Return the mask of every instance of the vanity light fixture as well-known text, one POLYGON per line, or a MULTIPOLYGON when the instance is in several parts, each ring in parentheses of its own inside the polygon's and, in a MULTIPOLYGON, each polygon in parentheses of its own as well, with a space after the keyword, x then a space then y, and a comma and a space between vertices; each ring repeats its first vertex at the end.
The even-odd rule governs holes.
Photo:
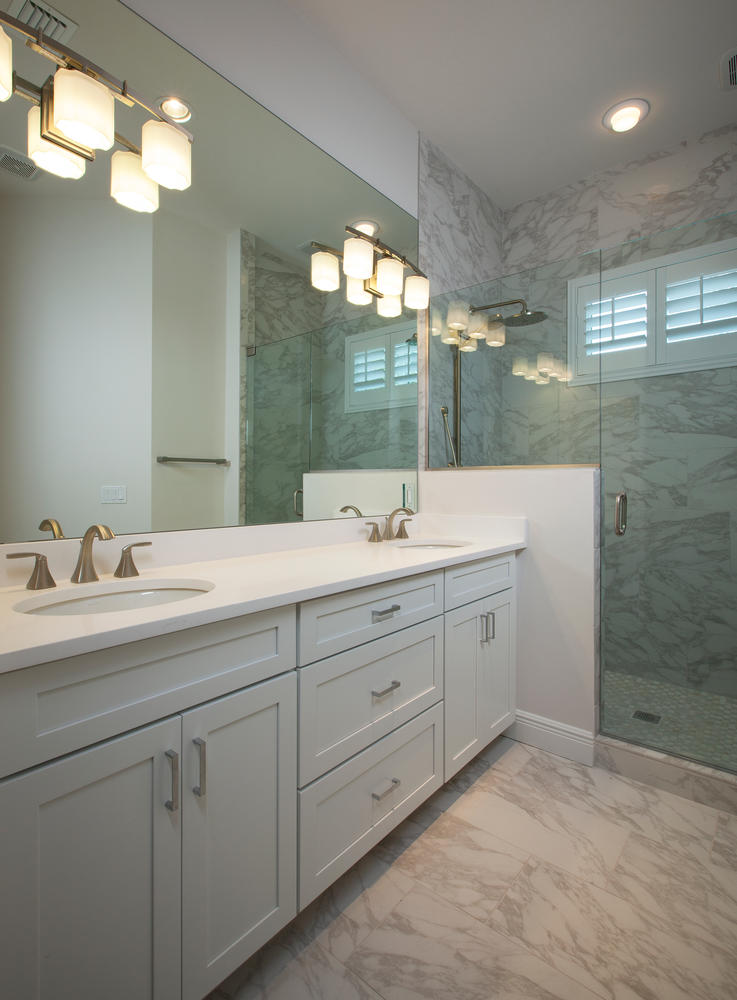
POLYGON ((619 133, 631 130, 645 118, 650 110, 650 104, 646 99, 634 98, 616 104, 609 108, 605 113, 602 119, 602 123, 608 130, 619 133))
POLYGON ((489 323, 488 330, 486 337, 486 342, 488 346, 495 347, 500 347, 505 345, 506 341, 506 332, 503 320, 501 314, 496 314, 489 323))
POLYGON ((328 251, 318 251, 311 256, 311 282, 314 287, 322 291, 334 291, 340 286, 339 262, 337 257, 328 251))
POLYGON ((459 350, 465 353, 476 352, 478 345, 478 341, 468 335, 464 336, 460 334, 460 341, 459 350))
POLYGON ((371 237, 377 237, 380 230, 379 224, 371 220, 359 220, 351 224, 351 228, 355 229, 364 235, 371 237))
POLYGON ((71 179, 78 179, 85 173, 86 161, 83 157, 61 146, 42 138, 40 131, 40 108, 34 104, 29 110, 27 118, 27 145, 28 155, 38 167, 59 177, 71 179))
MULTIPOLYGON (((116 144, 123 148, 111 157, 111 194, 117 202, 136 211, 151 212, 159 206, 158 184, 181 191, 191 184, 191 134, 164 110, 165 99, 157 107, 131 91, 126 81, 120 81, 65 45, 44 35, 43 31, 0 11, 0 100, 6 100, 14 94, 23 97, 33 105, 28 117, 28 154, 39 167, 58 176, 77 179, 85 173, 85 161, 94 162, 96 150, 109 150, 116 144), (12 43, 3 26, 19 33, 31 49, 56 63, 59 68, 40 87, 12 72, 12 43), (115 101, 129 107, 140 106, 154 118, 142 127, 142 150, 115 130, 115 101)), ((175 111, 188 110, 181 100, 175 111)))
POLYGON ((442 334, 444 327, 444 322, 442 314, 439 309, 432 307, 430 311, 430 319, 429 323, 430 329, 431 336, 439 336, 442 334))
POLYGON ((518 357, 513 360, 512 375, 522 377, 526 376, 528 373, 528 362, 526 358, 522 357, 518 357))
POLYGON ((447 324, 449 328, 455 331, 459 331, 464 330, 468 327, 470 319, 469 314, 469 308, 467 304, 459 300, 455 300, 450 302, 448 309, 447 324))
POLYGON ((331 280, 330 287, 323 287, 320 282, 321 267, 328 267, 327 258, 332 258, 331 273, 335 274, 341 259, 346 280, 346 297, 351 304, 366 305, 375 299, 378 314, 385 317, 400 316, 402 309, 402 292, 404 306, 416 310, 426 309, 429 304, 429 280, 415 264, 368 231, 378 232, 378 225, 368 220, 344 227, 347 234, 342 251, 312 240, 311 279, 313 287, 323 291, 333 291, 339 286, 335 279, 331 280), (406 267, 413 271, 405 280, 404 273, 406 267))
POLYGON ((441 335, 441 342, 448 345, 455 346, 460 345, 460 337, 457 331, 447 328, 441 335))
POLYGON ((481 312, 470 317, 467 333, 470 338, 481 340, 486 338, 488 331, 488 317, 481 312))

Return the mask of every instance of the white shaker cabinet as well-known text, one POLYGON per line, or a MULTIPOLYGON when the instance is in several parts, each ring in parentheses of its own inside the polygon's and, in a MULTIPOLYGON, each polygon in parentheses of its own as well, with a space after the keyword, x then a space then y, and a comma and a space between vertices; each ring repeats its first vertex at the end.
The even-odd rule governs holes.
POLYGON ((445 617, 445 765, 444 780, 448 780, 496 737, 515 721, 515 611, 514 590, 510 589, 490 597, 447 611, 445 617))
POLYGON ((174 1000, 180 996, 180 824, 178 771, 181 721, 175 717, 37 768, 0 784, 0 856, 3 860, 0 890, 1 996, 21 1000, 131 1000, 135 998, 174 1000))
POLYGON ((182 995, 185 1000, 200 1000, 296 915, 296 678, 293 672, 183 713, 182 725, 183 767, 182 813, 183 835, 182 904, 182 995))

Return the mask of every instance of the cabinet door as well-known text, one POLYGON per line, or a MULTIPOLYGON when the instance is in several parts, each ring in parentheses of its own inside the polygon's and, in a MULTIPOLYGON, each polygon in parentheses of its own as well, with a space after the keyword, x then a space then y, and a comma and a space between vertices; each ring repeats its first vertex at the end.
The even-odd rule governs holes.
POLYGON ((514 591, 510 590, 455 609, 445 614, 445 781, 451 777, 514 721, 515 681, 514 658, 514 591))
POLYGON ((177 786, 181 723, 179 718, 167 720, 0 783, 0 987, 3 996, 33 1000, 85 1000, 146 998, 172 1000, 180 997, 180 818, 177 786))
POLYGON ((183 849, 182 894, 183 1000, 199 1000, 287 923, 296 914, 296 679, 294 672, 203 705, 183 715, 183 849))

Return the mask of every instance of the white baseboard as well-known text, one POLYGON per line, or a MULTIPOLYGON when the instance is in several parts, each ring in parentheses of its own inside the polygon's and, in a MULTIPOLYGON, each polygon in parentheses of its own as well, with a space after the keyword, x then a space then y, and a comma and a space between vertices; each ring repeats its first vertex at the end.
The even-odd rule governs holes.
POLYGON ((578 762, 590 766, 594 764, 594 733, 527 712, 517 710, 516 721, 505 734, 515 740, 578 762))

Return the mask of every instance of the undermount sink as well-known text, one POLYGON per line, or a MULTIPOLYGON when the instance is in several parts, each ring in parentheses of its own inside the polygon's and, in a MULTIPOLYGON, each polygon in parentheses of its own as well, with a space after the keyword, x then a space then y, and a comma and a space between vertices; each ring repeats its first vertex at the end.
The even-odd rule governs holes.
POLYGON ((468 546, 470 542, 465 540, 445 539, 410 539, 395 542, 396 547, 418 549, 434 549, 457 548, 468 546))
POLYGON ((162 579, 144 580, 136 578, 132 580, 86 584, 74 589, 66 588, 58 592, 46 593, 22 601, 14 606, 15 611, 26 614, 53 616, 66 616, 114 612, 147 608, 190 599, 206 593, 215 587, 210 581, 186 579, 162 579))

